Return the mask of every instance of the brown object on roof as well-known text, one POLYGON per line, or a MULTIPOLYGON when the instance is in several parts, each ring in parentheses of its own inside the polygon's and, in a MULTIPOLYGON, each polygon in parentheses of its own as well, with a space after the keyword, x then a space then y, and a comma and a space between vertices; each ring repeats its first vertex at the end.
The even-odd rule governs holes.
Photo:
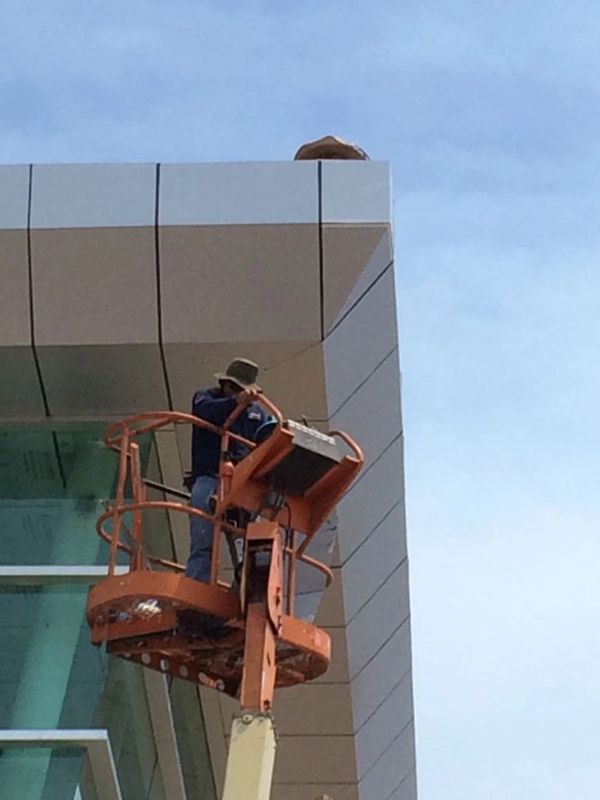
POLYGON ((294 160, 370 160, 366 152, 356 145, 345 141, 338 137, 329 135, 305 144, 300 147, 294 156, 294 160))

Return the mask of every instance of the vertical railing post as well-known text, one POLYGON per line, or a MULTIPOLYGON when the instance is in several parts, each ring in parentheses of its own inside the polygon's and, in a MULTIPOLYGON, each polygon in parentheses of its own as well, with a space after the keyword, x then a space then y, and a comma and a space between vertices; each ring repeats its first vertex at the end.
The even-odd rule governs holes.
POLYGON ((112 519, 112 526, 108 572, 109 577, 114 575, 121 529, 121 514, 120 509, 124 502, 125 487, 127 479, 127 472, 129 452, 129 430, 126 426, 123 430, 119 447, 119 464, 116 495, 112 519))
POLYGON ((213 543, 211 561, 211 571, 210 582, 213 584, 217 582, 219 576, 221 555, 221 541, 222 535, 221 520, 225 511, 225 496, 228 490, 231 479, 231 470, 230 463, 226 457, 229 446, 229 434, 227 429, 223 429, 221 437, 219 466, 218 477, 216 507, 213 515, 216 521, 213 526, 213 543))
POLYGON ((294 615, 295 605, 296 577, 296 531, 291 528, 290 537, 289 549, 287 553, 288 560, 287 567, 287 613, 290 617, 294 615))
MULTIPOLYGON (((131 458, 130 470, 133 500, 134 504, 143 503, 145 493, 141 473, 140 450, 138 443, 132 443, 130 446, 131 458)), ((132 532, 135 545, 135 550, 132 560, 132 570, 140 570, 144 568, 143 524, 143 511, 138 508, 133 511, 133 525, 132 532)))

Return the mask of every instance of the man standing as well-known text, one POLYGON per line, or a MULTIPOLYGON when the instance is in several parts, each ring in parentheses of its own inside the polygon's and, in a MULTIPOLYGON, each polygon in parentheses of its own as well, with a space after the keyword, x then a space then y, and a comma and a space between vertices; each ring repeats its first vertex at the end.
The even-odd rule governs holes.
MULTIPOLYGON (((260 390, 256 382, 259 369, 254 362, 238 357, 230 363, 225 372, 216 375, 219 386, 198 391, 193 395, 192 414, 217 426, 222 426, 238 404, 252 399, 260 390)), ((210 513, 211 499, 217 490, 220 452, 220 439, 218 435, 199 427, 193 427, 192 442, 192 469, 187 481, 191 491, 191 507, 210 513)), ((213 524, 203 518, 191 515, 190 528, 191 548, 186 570, 187 577, 206 582, 210 580, 213 539, 213 524)), ((268 418, 266 412, 256 403, 249 403, 231 426, 231 431, 253 442, 258 429, 268 418)), ((229 451, 232 460, 235 464, 247 454, 247 448, 239 442, 231 441, 229 451)))

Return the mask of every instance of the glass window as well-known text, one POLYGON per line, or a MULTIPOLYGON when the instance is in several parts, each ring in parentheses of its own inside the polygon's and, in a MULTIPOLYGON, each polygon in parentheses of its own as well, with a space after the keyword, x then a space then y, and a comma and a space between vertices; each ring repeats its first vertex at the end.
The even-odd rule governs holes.
MULTIPOLYGON (((76 747, 54 748, 30 747, 32 748, 5 748, 0 759, 0 787, 2 797, 23 800, 75 800, 78 776, 85 750, 76 747)), ((80 792, 81 800, 96 800, 95 796, 90 792, 84 796, 80 792)))
MULTIPOLYGON (((123 798, 139 800, 166 800, 142 668, 127 661, 107 656, 105 649, 91 646, 85 616, 87 585, 53 583, 39 586, 0 585, 0 639, 3 656, 0 677, 0 729, 107 729, 123 798)), ((115 492, 117 455, 103 447, 103 423, 79 423, 53 428, 17 425, 0 429, 0 562, 4 565, 97 565, 106 563, 108 547, 96 534, 96 521, 115 492)), ((81 748, 0 748, 0 796, 22 800, 97 800, 88 754, 81 748)), ((173 712, 185 780, 190 798, 216 800, 198 694, 195 686, 176 680, 171 689, 173 712)), ((170 559, 175 558, 167 513, 154 512, 144 515, 146 551, 170 559)), ((161 482, 159 463, 151 437, 141 443, 143 469, 148 478, 161 482)))
MULTIPOLYGON (((106 655, 104 648, 92 647, 84 617, 87 589, 79 586, 52 586, 48 587, 17 587, 0 589, 0 634, 6 651, 0 685, 0 727, 12 729, 68 729, 107 728, 122 791, 125 798, 160 798, 160 774, 141 667, 106 655)), ((33 761, 35 768, 27 780, 41 790, 31 790, 31 800, 73 797, 79 782, 83 756, 57 750, 55 755, 47 751, 45 760, 38 755, 33 761)), ((18 752, 19 758, 0 758, 0 787, 17 785, 31 769, 27 754, 18 752)), ((5 795, 25 800, 30 797, 17 793, 5 795)))
MULTIPOLYGON (((2 533, 0 563, 6 565, 93 565, 107 563, 107 546, 95 533, 97 519, 103 513, 110 498, 114 497, 118 464, 117 454, 105 447, 102 438, 105 425, 101 423, 80 423, 74 426, 63 425, 55 429, 16 426, 0 429, 0 529, 2 533)), ((154 511, 145 515, 147 552, 172 559, 172 547, 166 514, 154 511)), ((154 480, 160 480, 158 464, 152 437, 140 438, 143 471, 154 480)), ((121 553, 120 560, 124 564, 127 558, 121 553)))

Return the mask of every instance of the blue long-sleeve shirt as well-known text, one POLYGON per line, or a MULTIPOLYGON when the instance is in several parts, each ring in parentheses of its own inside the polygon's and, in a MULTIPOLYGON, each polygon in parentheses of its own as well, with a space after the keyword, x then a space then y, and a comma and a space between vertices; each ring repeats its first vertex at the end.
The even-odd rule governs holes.
MULTIPOLYGON (((220 387, 198 390, 192 398, 192 414, 217 426, 222 426, 238 404, 236 396, 224 397, 220 387)), ((218 435, 199 427, 194 427, 192 437, 192 468, 193 480, 202 475, 217 475, 219 468, 220 440, 218 435)), ((252 403, 240 414, 231 427, 231 431, 253 442, 257 430, 269 417, 257 403, 252 403)), ((231 440, 229 450, 235 463, 247 453, 247 449, 240 443, 231 440)))

